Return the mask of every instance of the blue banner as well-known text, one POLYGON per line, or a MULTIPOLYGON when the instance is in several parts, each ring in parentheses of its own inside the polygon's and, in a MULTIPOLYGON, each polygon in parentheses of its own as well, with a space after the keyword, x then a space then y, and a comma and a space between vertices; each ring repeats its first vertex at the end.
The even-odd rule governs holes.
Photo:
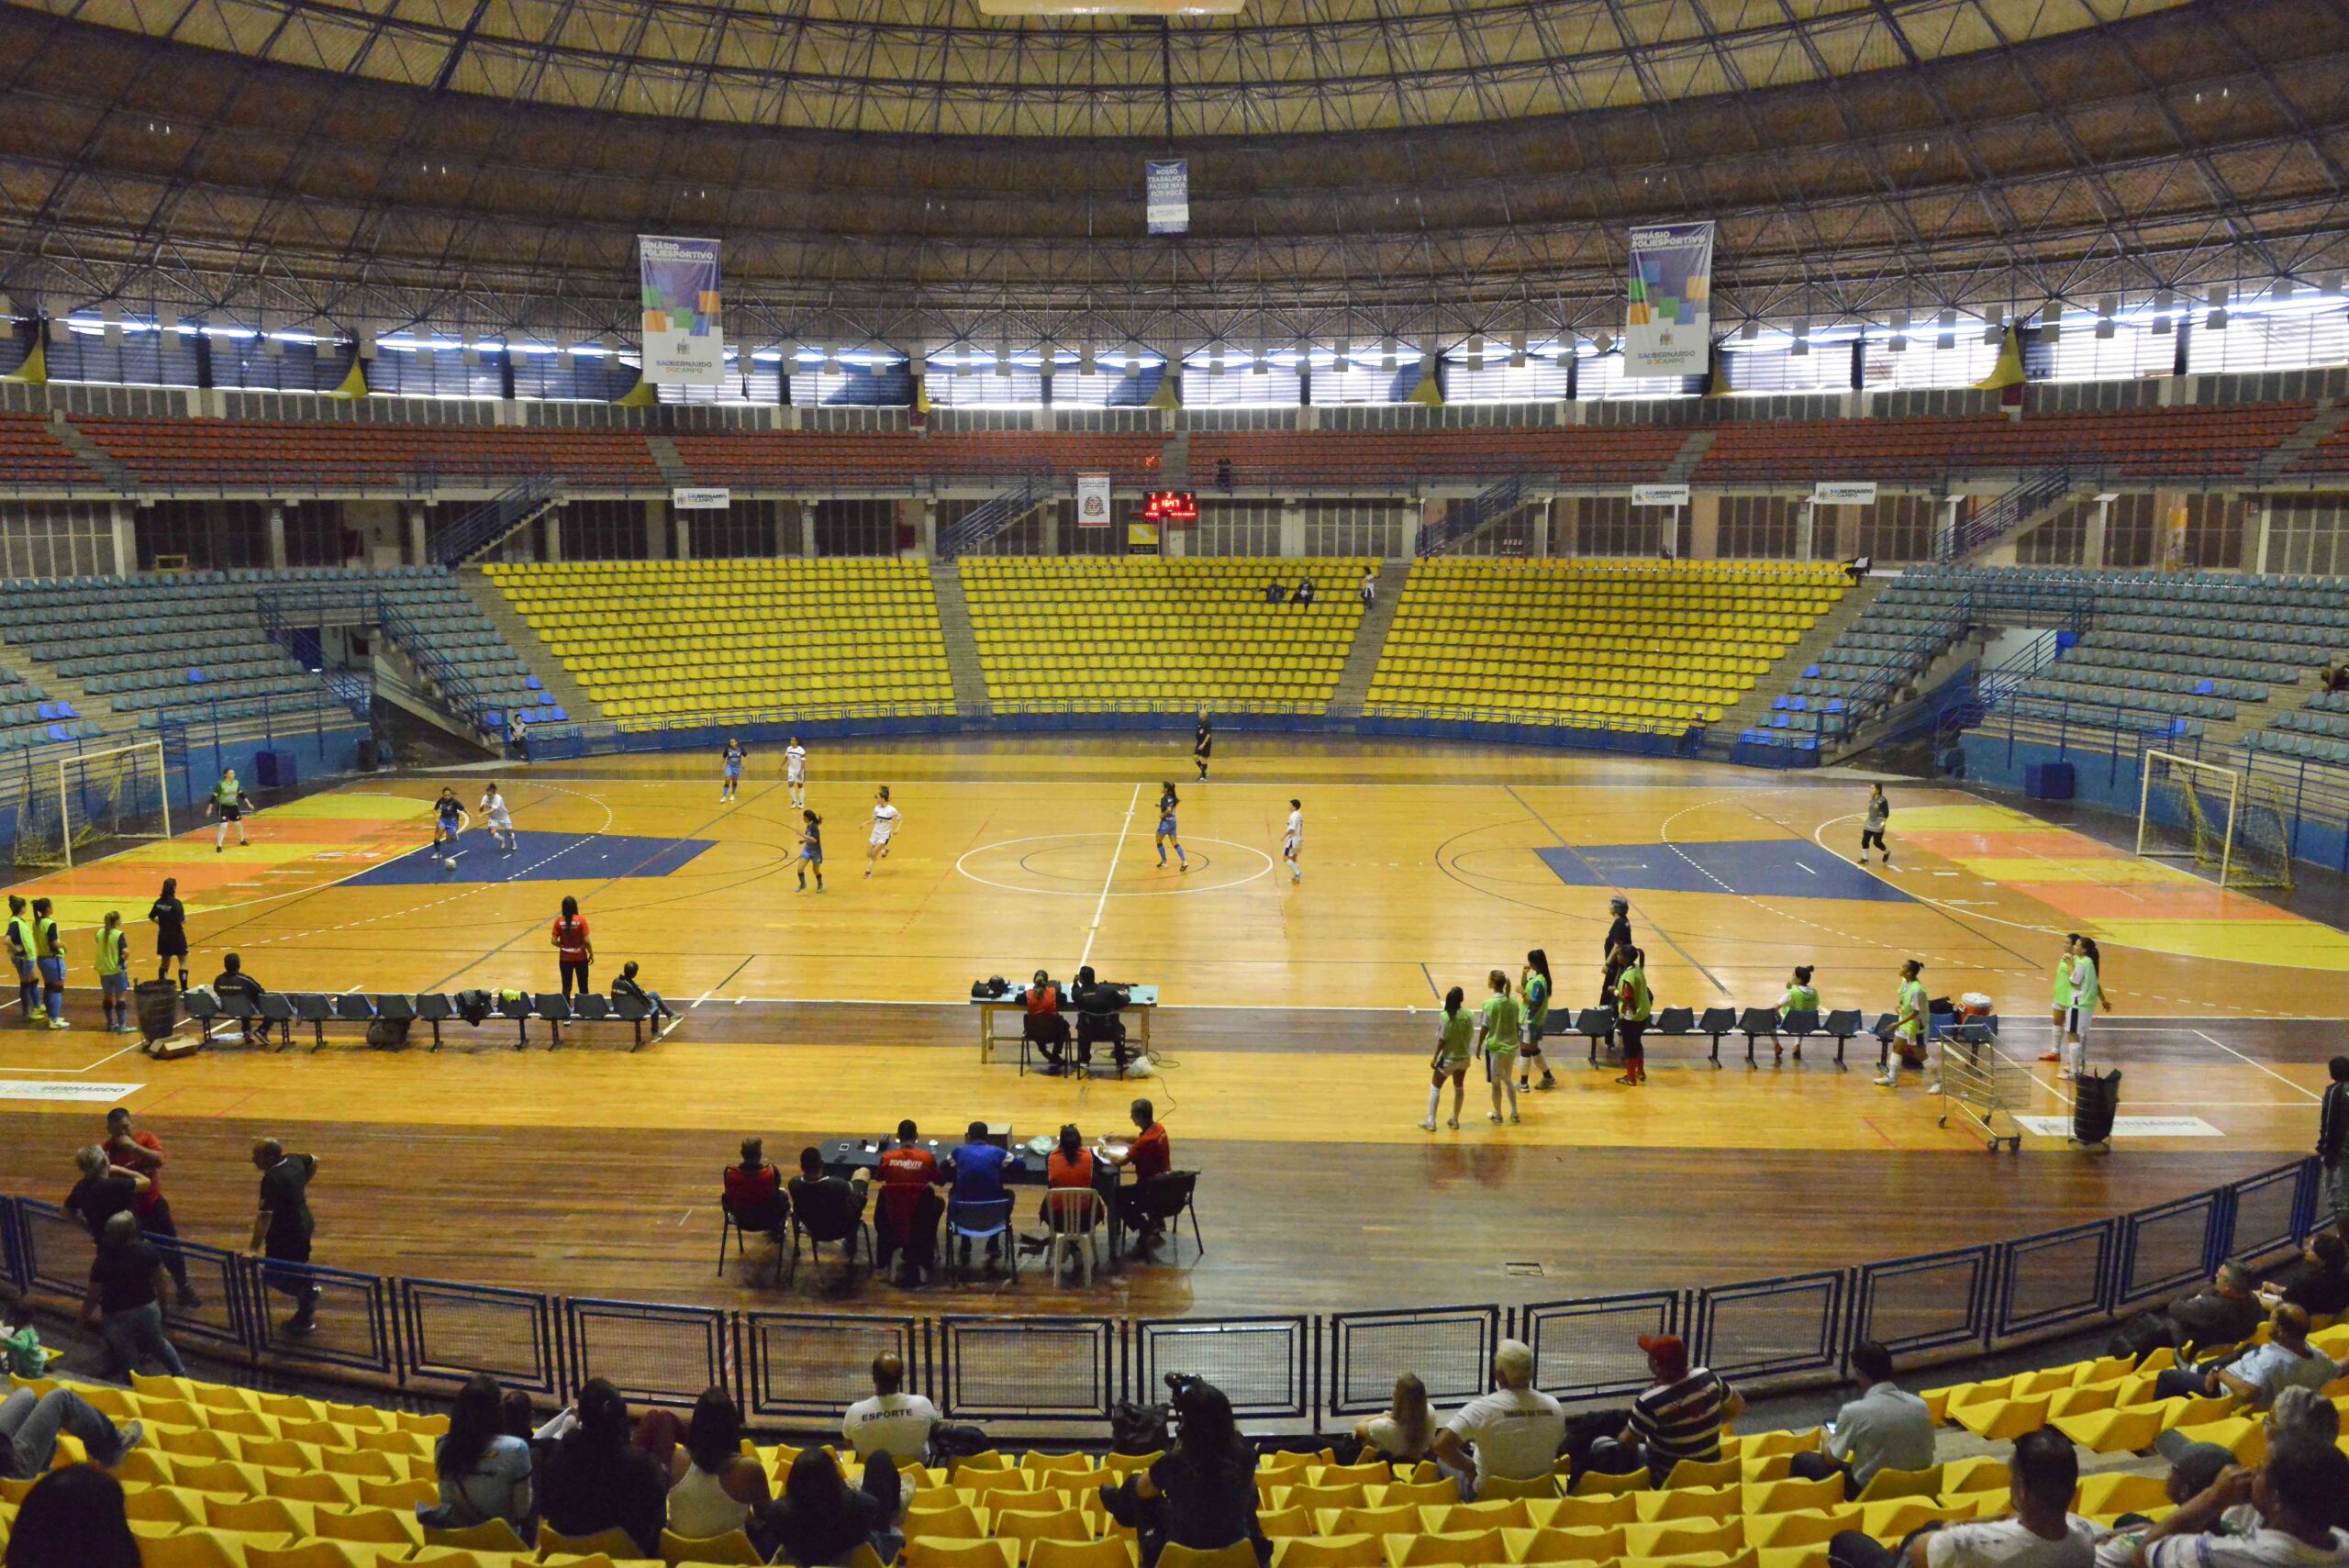
POLYGON ((640 236, 640 289, 644 381, 653 384, 721 384, 725 377, 719 286, 719 240, 640 236))
POLYGON ((1708 366, 1709 326, 1709 276, 1714 238, 1713 223, 1641 226, 1631 230, 1629 293, 1624 372, 1630 377, 1677 377, 1702 374, 1708 366))

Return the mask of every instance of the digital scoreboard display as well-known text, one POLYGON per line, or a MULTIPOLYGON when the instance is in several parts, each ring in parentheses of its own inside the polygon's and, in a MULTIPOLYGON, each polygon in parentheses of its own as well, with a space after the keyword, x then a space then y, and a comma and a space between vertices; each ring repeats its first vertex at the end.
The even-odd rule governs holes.
POLYGON ((1146 495, 1141 514, 1142 520, 1177 526, 1196 523, 1198 516, 1195 492, 1186 491, 1152 491, 1146 495))

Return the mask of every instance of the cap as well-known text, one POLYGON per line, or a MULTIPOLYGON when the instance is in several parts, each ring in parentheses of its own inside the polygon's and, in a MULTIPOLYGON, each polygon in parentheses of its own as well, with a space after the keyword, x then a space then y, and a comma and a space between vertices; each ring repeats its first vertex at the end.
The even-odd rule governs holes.
POLYGON ((1687 1367, 1685 1341, 1676 1334, 1642 1335, 1637 1341, 1641 1350, 1661 1364, 1684 1370, 1687 1367))

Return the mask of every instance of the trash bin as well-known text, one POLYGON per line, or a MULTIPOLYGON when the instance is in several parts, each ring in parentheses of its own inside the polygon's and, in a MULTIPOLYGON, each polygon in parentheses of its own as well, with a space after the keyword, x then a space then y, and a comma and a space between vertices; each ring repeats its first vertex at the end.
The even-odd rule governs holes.
POLYGON ((2118 1095, 2122 1074, 2118 1071, 2099 1075, 2083 1071, 2074 1082, 2075 1095, 2073 1141, 2085 1145, 2102 1145, 2110 1142, 2117 1115, 2118 1095))
POLYGON ((266 788, 286 788, 297 784, 297 770, 294 753, 284 751, 262 751, 255 754, 255 775, 257 785, 266 788))
POLYGON ((137 983, 135 995, 138 1020, 143 1039, 150 1042, 170 1036, 177 1024, 179 1013, 179 994, 175 985, 167 980, 143 980, 137 983))

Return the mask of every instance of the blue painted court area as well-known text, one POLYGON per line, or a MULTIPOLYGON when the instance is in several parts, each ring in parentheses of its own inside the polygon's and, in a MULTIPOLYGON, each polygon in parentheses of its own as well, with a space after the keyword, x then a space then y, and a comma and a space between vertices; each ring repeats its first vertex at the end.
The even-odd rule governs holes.
POLYGON ((1643 891, 1752 895, 1757 896, 1914 903, 1912 895, 1811 843, 1793 839, 1694 843, 1544 847, 1535 852, 1568 885, 1643 891))
POLYGON ((423 846, 383 862, 348 880, 346 886, 395 886, 464 882, 486 884, 548 881, 578 882, 671 875, 713 845, 713 840, 618 835, 588 835, 518 831, 516 851, 505 854, 487 833, 477 829, 465 833, 455 847, 456 869, 448 869, 423 846))

